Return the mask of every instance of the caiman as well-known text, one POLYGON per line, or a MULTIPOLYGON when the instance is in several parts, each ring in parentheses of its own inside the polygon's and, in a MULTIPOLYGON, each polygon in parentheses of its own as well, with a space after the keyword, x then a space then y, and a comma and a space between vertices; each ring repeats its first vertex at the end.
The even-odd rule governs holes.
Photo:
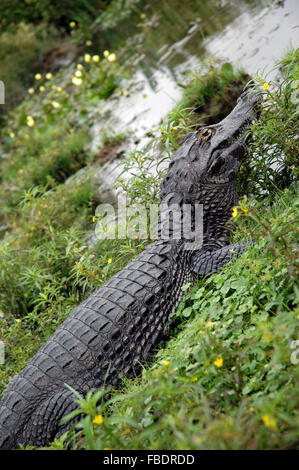
POLYGON ((156 241, 146 247, 142 253, 77 307, 29 362, 23 370, 11 380, 0 403, 0 449, 15 449, 20 445, 45 446, 67 430, 67 424, 61 425, 61 419, 76 408, 75 396, 66 384, 85 396, 88 391, 104 387, 119 387, 123 377, 133 377, 140 372, 142 364, 149 360, 167 334, 170 316, 177 308, 182 296, 182 286, 198 277, 202 278, 218 271, 247 248, 245 244, 230 244, 226 224, 232 214, 232 207, 237 204, 237 177, 240 166, 246 154, 244 139, 245 132, 250 128, 260 101, 258 94, 246 91, 240 96, 235 107, 227 117, 217 124, 204 127, 189 134, 171 160, 165 177, 161 185, 160 201, 169 207, 174 204, 181 209, 184 205, 199 206, 203 207, 202 246, 195 249, 186 248, 185 238, 161 237, 161 221, 156 241))

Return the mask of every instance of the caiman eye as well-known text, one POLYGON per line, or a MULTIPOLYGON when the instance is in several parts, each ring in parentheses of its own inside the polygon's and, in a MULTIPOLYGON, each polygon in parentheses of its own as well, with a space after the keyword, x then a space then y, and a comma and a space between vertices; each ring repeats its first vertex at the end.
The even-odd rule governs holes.
POLYGON ((202 140, 204 142, 208 140, 212 134, 212 130, 209 128, 204 128, 199 131, 198 136, 199 140, 202 140))

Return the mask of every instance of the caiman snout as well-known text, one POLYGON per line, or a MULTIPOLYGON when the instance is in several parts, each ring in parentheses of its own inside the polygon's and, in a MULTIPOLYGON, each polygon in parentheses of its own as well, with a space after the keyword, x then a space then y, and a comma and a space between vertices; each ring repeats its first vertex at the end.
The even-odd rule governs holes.
POLYGON ((205 152, 209 155, 207 164, 206 179, 210 182, 220 183, 227 182, 235 178, 239 170, 241 163, 246 155, 246 147, 244 141, 244 137, 246 133, 257 118, 260 111, 261 94, 250 89, 242 93, 237 102, 235 107, 228 116, 217 124, 209 127, 212 134, 209 147, 205 152))

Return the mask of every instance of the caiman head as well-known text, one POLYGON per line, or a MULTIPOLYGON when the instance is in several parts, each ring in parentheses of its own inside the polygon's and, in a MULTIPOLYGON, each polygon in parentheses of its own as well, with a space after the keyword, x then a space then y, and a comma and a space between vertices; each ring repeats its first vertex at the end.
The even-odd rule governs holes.
POLYGON ((231 216, 233 206, 237 204, 237 192, 236 185, 238 172, 246 154, 246 146, 244 140, 245 133, 251 126, 254 119, 256 119, 261 98, 259 94, 251 90, 243 93, 239 98, 235 107, 228 116, 217 124, 202 127, 197 131, 189 134, 170 162, 168 171, 161 186, 160 199, 161 203, 166 202, 168 206, 172 204, 203 204, 203 225, 204 241, 212 240, 227 243, 227 233, 223 226, 231 216))

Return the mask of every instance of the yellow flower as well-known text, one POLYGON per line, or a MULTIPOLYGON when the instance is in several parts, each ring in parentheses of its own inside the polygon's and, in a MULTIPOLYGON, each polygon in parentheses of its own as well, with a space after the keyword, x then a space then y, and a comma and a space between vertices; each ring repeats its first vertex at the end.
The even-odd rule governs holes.
POLYGON ((35 76, 36 81, 37 80, 41 80, 42 79, 42 75, 39 73, 38 72, 35 76))
POLYGON ((206 323, 206 327, 210 328, 208 327, 212 326, 212 323, 213 322, 209 321, 206 323))
POLYGON ((29 88, 31 89, 28 89, 28 93, 30 94, 34 94, 35 90, 33 88, 29 88))
POLYGON ((140 16, 141 19, 145 19, 146 18, 146 14, 145 13, 141 13, 140 16))
POLYGON ((27 120, 27 125, 30 127, 34 127, 35 123, 35 122, 32 116, 27 116, 26 122, 27 120))
POLYGON ((106 56, 106 59, 109 55, 110 54, 108 50, 105 50, 103 54, 105 58, 106 56))
POLYGON ((45 91, 45 87, 44 86, 40 86, 39 88, 41 92, 45 91))
POLYGON ((272 339, 272 337, 270 333, 265 333, 263 337, 264 341, 266 342, 270 342, 272 339))
POLYGON ((96 221, 96 217, 94 216, 93 215, 92 221, 95 222, 96 221))
POLYGON ((8 242, 7 241, 6 246, 10 246, 10 242, 8 242))
POLYGON ((82 77, 82 72, 79 70, 78 69, 75 73, 75 76, 79 78, 82 77))
POLYGON ((274 430, 277 426, 275 418, 269 416, 269 415, 266 414, 262 416, 262 420, 266 427, 274 428, 274 430))
POLYGON ((15 137, 15 133, 14 132, 10 132, 9 135, 12 139, 13 138, 15 137))
POLYGON ((101 425, 103 422, 103 416, 101 414, 97 415, 93 420, 93 423, 101 425))
POLYGON ((171 363, 170 362, 169 360, 163 360, 162 363, 162 365, 167 366, 171 363))
POLYGON ((107 262, 109 264, 111 264, 112 263, 112 259, 110 257, 107 262))
POLYGON ((86 43, 87 46, 91 46, 92 45, 92 41, 91 40, 87 40, 86 43))
POLYGON ((116 59, 116 55, 113 53, 108 56, 108 61, 110 62, 114 62, 116 59))
POLYGON ((57 91, 60 92, 64 91, 63 90, 63 88, 61 87, 57 87, 57 91))
POLYGON ((20 174, 23 174, 24 172, 23 168, 22 170, 21 168, 19 171, 20 174))
POLYGON ((82 84, 82 80, 81 78, 73 77, 72 79, 72 83, 77 86, 80 86, 82 84))
POLYGON ((91 57, 90 54, 85 54, 84 56, 84 60, 87 64, 88 63, 91 61, 91 57))
POLYGON ((144 158, 142 157, 140 160, 141 164, 142 163, 144 162, 144 158))
MULTIPOLYGON (((24 296, 27 298, 29 294, 26 292, 25 291, 24 296)), ((26 233, 26 235, 27 235, 27 234, 26 233)))
POLYGON ((53 77, 52 73, 48 72, 50 73, 47 73, 45 76, 47 80, 53 79, 51 78, 53 77))
POLYGON ((214 360, 214 365, 215 363, 216 367, 221 367, 223 364, 223 358, 219 357, 214 360))
POLYGON ((92 58, 93 61, 95 62, 99 62, 100 60, 100 59, 99 55, 94 55, 92 58))
POLYGON ((100 115, 103 115, 105 112, 105 110, 101 108, 98 110, 98 111, 100 115))
POLYGON ((77 63, 77 67, 80 71, 81 70, 84 68, 83 65, 79 63, 78 65, 77 63))
POLYGON ((266 90, 269 88, 269 83, 267 82, 266 81, 263 85, 263 89, 266 90))
POLYGON ((73 21, 72 20, 69 24, 69 25, 71 28, 75 28, 76 27, 76 23, 73 21))
POLYGON ((22 322, 21 321, 21 319, 18 318, 14 320, 17 322, 18 323, 22 322))
POLYGON ((54 109, 55 108, 56 109, 61 107, 60 103, 59 103, 55 101, 54 101, 51 103, 54 109))
POLYGON ((237 217, 238 213, 238 211, 237 207, 233 207, 232 216, 232 217, 236 218, 234 217, 237 217))
POLYGON ((27 202, 27 206, 30 207, 31 205, 31 203, 29 202, 27 202))

